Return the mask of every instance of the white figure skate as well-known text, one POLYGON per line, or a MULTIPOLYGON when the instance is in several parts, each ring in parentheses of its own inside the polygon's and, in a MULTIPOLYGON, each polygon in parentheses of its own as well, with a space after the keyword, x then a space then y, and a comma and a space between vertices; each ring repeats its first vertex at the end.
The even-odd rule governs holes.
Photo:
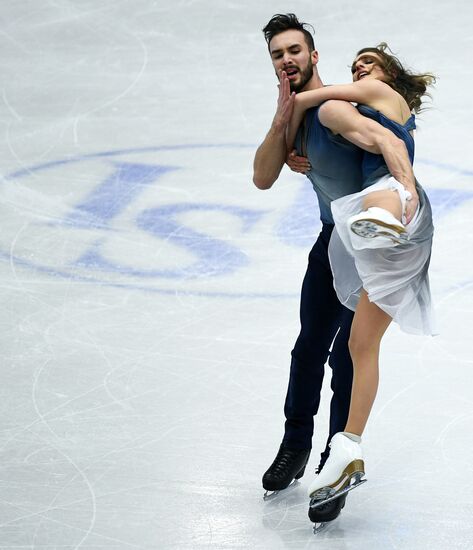
POLYGON ((363 457, 360 443, 352 440, 343 432, 339 432, 333 436, 330 445, 330 454, 328 459, 321 472, 316 477, 309 487, 308 494, 311 499, 310 504, 311 508, 316 508, 352 490, 367 480, 362 478, 365 474, 363 457))
POLYGON ((408 235, 404 226, 395 216, 385 209, 377 207, 370 207, 365 211, 350 217, 347 221, 348 229, 361 237, 370 239, 377 237, 382 237, 390 239, 394 244, 401 244, 408 241, 408 235))

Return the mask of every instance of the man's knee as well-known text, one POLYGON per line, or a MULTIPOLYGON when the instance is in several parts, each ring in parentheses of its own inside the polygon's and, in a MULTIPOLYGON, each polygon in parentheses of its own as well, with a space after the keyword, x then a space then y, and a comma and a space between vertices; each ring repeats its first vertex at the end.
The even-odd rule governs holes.
POLYGON ((351 391, 352 380, 353 376, 353 367, 351 357, 347 346, 345 346, 343 351, 338 349, 336 354, 333 350, 329 358, 329 364, 332 371, 331 388, 334 393, 341 394, 345 394, 349 395, 351 391))
POLYGON ((329 350, 324 346, 315 338, 308 339, 308 338, 299 337, 292 351, 293 364, 297 365, 298 369, 310 370, 323 372, 325 363, 329 354, 329 350))

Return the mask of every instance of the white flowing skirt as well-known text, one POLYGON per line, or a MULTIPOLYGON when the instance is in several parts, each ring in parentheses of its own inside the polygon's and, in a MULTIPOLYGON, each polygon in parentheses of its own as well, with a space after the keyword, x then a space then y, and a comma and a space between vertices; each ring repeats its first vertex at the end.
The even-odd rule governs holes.
POLYGON ((417 191, 419 195, 419 207, 413 219, 406 227, 409 241, 402 244, 394 244, 391 240, 380 237, 366 239, 355 235, 347 226, 347 219, 363 210, 362 202, 365 195, 374 191, 389 189, 399 192, 401 200, 404 204, 406 191, 404 187, 391 176, 384 176, 379 181, 360 192, 337 199, 331 205, 335 226, 329 245, 329 256, 334 278, 334 286, 340 302, 350 309, 355 310, 360 297, 361 290, 365 289, 370 301, 377 305, 397 322, 402 330, 409 333, 435 335, 436 330, 428 277, 428 269, 430 260, 433 234, 432 212, 427 196, 421 186, 417 184, 417 191))

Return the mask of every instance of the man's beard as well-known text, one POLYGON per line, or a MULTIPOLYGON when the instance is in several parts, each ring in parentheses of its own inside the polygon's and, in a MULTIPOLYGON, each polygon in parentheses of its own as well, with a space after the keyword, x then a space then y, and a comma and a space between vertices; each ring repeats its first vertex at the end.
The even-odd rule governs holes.
POLYGON ((294 82, 290 81, 290 88, 291 92, 295 92, 297 93, 301 91, 311 79, 313 75, 313 66, 311 62, 309 62, 306 68, 300 73, 301 79, 299 83, 294 82))

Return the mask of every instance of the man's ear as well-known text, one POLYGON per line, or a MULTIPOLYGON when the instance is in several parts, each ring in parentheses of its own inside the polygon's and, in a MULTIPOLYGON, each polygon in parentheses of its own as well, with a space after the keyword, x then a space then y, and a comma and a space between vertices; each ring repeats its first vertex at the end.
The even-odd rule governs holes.
POLYGON ((311 53, 312 64, 315 65, 317 64, 319 59, 319 55, 317 50, 313 50, 311 53))

